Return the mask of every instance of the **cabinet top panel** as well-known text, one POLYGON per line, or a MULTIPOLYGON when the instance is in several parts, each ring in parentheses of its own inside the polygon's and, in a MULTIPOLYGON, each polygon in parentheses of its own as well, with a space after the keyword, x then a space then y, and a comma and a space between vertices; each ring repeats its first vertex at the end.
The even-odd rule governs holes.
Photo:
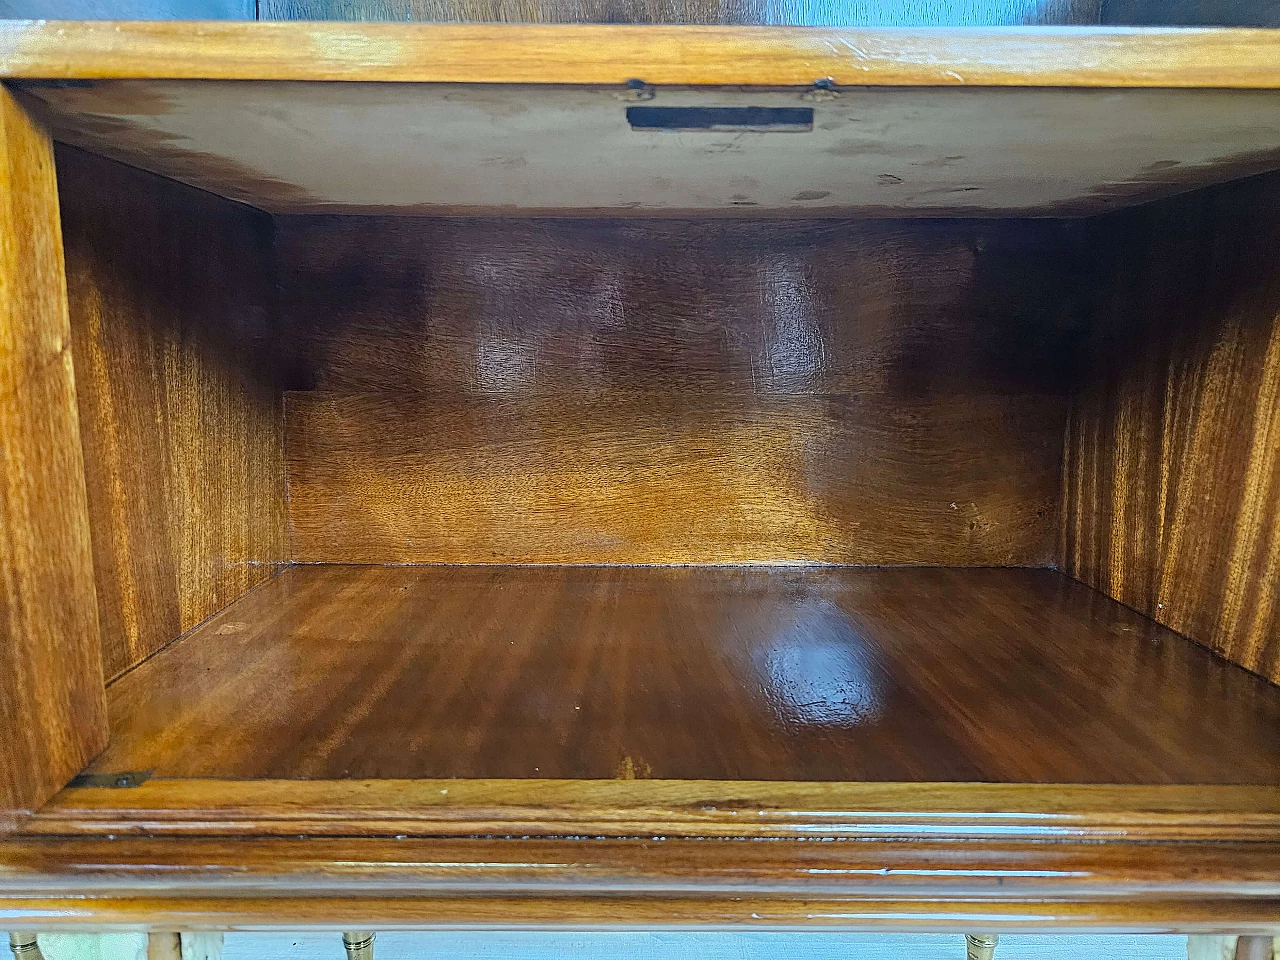
POLYGON ((991 87, 747 87, 418 83, 311 83, 291 81, 104 80, 24 83, 24 99, 61 140, 270 212, 510 216, 516 215, 1055 216, 1089 215, 1280 167, 1280 91, 991 87))
POLYGON ((651 84, 800 86, 824 78, 841 85, 912 86, 1181 87, 1280 88, 1280 31, 1244 29, 1169 29, 1086 27, 846 29, 791 27, 334 23, 330 22, 200 22, 0 21, 0 77, 40 79, 108 79, 345 80, 506 84, 621 84, 637 77, 651 84))

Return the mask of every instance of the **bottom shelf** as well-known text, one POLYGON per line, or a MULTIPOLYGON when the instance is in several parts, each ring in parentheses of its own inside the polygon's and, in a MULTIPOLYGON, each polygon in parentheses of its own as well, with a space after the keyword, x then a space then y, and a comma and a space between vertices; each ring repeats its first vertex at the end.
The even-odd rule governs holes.
POLYGON ((1059 573, 1046 570, 930 568, 747 568, 294 566, 109 686, 112 740, 90 772, 152 771, 155 777, 249 779, 515 778, 854 781, 975 781, 1041 783, 1280 783, 1280 689, 1059 573))

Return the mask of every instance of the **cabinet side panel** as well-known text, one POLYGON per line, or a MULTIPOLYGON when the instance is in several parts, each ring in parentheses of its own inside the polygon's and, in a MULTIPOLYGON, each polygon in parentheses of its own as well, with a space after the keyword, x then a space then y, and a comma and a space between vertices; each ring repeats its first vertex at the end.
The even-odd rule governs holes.
POLYGON ((58 147, 71 316, 105 670, 109 677, 119 674, 271 576, 284 557, 282 412, 270 328, 270 218, 257 210, 67 147, 58 147))
POLYGON ((1099 307, 1084 386, 1072 402, 1064 458, 1063 558, 1065 571, 1275 682, 1280 682, 1280 178, 1270 175, 1115 214, 1096 224, 1096 248, 1114 273, 1099 307))
POLYGON ((16 816, 45 802, 105 746, 107 729, 89 529, 69 339, 67 307, 52 144, 0 86, 0 732, 0 829, 11 825, 16 816))
POLYGON ((1079 227, 1065 222, 456 220, 291 216, 277 223, 282 315, 298 355, 286 421, 292 548, 298 561, 610 563, 823 562, 1040 566, 1054 560, 1067 365, 1083 308, 1077 308, 1079 227))

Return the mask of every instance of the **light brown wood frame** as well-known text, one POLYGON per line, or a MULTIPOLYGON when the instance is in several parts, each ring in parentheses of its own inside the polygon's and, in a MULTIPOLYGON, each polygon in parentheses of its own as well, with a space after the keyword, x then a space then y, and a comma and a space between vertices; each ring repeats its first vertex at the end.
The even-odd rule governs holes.
POLYGON ((69 320, 52 142, 7 91, 0 87, 0 832, 43 802, 100 751, 107 741, 107 723, 81 445, 71 358, 69 320))
POLYGON ((930 86, 1149 87, 1280 88, 1280 31, 1257 29, 1172 29, 1103 27, 898 29, 846 29, 791 27, 421 24, 306 22, 212 22, 0 21, 0 77, 36 79, 127 79, 324 80, 568 84, 621 84, 636 78, 651 84, 703 85, 807 86, 820 79, 843 85, 930 86))

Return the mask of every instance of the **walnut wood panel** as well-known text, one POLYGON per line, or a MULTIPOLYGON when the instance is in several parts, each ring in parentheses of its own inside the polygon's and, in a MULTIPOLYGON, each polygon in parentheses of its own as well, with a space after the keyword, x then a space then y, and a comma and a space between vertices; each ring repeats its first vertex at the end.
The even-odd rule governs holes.
POLYGON ((10 827, 19 815, 45 802, 103 747, 107 734, 89 529, 77 415, 52 143, 5 90, 0 88, 0 732, 0 830, 10 827))
POLYGON ((1280 167, 1280 94, 1270 90, 1096 90, 885 87, 838 91, 665 85, 639 92, 615 86, 494 85, 123 80, 76 84, 28 84, 24 88, 59 139, 275 213, 385 213, 444 216, 569 214, 643 217, 759 214, 830 218, 844 216, 1081 216, 1280 167), (789 132, 632 129, 627 112, 639 99, 664 108, 746 107, 812 111, 812 124, 789 132))
POLYGON ((281 403, 270 351, 269 219, 256 211, 67 147, 58 156, 82 442, 84 447, 104 667, 108 676, 119 674, 270 576, 285 557, 281 403))
POLYGON ((286 419, 292 552, 295 560, 383 562, 687 562, 804 561, 1041 565, 1053 559, 1067 361, 1081 318, 1078 233, 1063 224, 832 224, 282 218, 277 233, 282 311, 298 356, 291 382, 319 392, 289 394, 286 419))
POLYGON ((226 780, 153 778, 132 789, 69 786, 22 824, 22 832, 31 835, 116 834, 258 836, 522 836, 811 837, 889 840, 974 840, 1112 842, 1272 842, 1280 839, 1280 792, 1269 786, 1032 785, 1001 783, 835 783, 660 780, 226 780))
POLYGON ((1094 353, 1082 393, 1073 401, 1064 472, 1064 570, 1276 682, 1280 678, 1280 325, 1280 179, 1261 179, 1175 200, 1101 222, 1096 233, 1101 258, 1115 265, 1113 281, 1101 297, 1094 353))
POLYGON ((954 929, 980 921, 983 929, 1042 931, 1052 926, 1087 930, 1272 932, 1280 905, 1280 850, 1275 843, 1043 843, 927 841, 833 842, 708 839, 296 839, 154 838, 130 835, 113 838, 18 837, 0 846, 0 908, 14 927, 69 928, 115 923, 157 928, 394 929, 456 924, 515 929, 549 925, 609 929, 629 927, 895 929, 954 929))
POLYGON ((98 773, 150 770, 163 777, 352 779, 446 777, 992 781, 1080 783, 1280 783, 1280 690, 1055 571, 880 568, 399 567, 299 565, 253 592, 109 687, 113 742, 90 769, 98 773))
POLYGON ((810 86, 817 77, 851 85, 1181 87, 1280 88, 1280 36, 1268 30, 1139 30, 1111 27, 1053 29, 849 29, 812 27, 317 23, 16 21, 0 24, 0 77, 39 79, 207 79, 350 80, 483 83, 618 84, 637 77, 653 84, 810 86))
POLYGON ((1099 20, 1099 0, 1051 0, 1047 3, 1000 0, 972 0, 958 5, 929 0, 839 3, 832 0, 793 0, 783 3, 754 0, 682 0, 676 3, 653 0, 398 0, 267 0, 260 8, 261 19, 420 22, 771 24, 818 26, 966 26, 1040 24, 1094 24, 1099 20))
POLYGON ((1042 565, 1050 558, 1064 403, 1054 396, 991 397, 896 403, 854 396, 797 397, 614 395, 592 400, 566 396, 502 399, 292 393, 286 406, 292 556, 301 562, 492 563, 740 563, 830 562, 876 564, 1042 565))

